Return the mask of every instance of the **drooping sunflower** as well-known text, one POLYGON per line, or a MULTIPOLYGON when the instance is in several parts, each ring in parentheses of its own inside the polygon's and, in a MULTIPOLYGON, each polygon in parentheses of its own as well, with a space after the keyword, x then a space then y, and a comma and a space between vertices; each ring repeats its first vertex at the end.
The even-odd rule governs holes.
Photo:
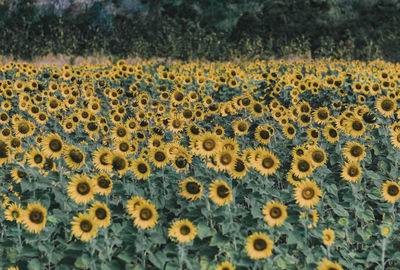
POLYGON ((42 149, 45 155, 54 158, 58 158, 62 155, 64 147, 63 141, 59 135, 54 133, 50 133, 46 138, 44 138, 41 144, 42 149))
POLYGON ((302 157, 295 157, 292 163, 292 168, 294 175, 300 178, 303 178, 311 175, 313 171, 312 166, 312 162, 308 159, 310 158, 302 157))
POLYGON ((343 270, 343 268, 337 263, 333 263, 335 262, 330 261, 326 258, 324 258, 320 263, 319 261, 318 268, 316 269, 321 270, 343 270))
POLYGON ((94 192, 93 183, 91 179, 87 176, 84 174, 80 174, 82 175, 75 175, 75 176, 71 178, 71 182, 69 182, 67 190, 68 192, 69 197, 74 200, 77 204, 85 204, 89 202, 94 199, 94 192))
POLYGON ((23 212, 24 211, 21 206, 17 203, 11 203, 5 211, 4 210, 5 219, 11 221, 15 221, 18 223, 22 222, 23 212))
POLYGON ((275 173, 276 171, 280 166, 280 162, 279 160, 271 151, 267 150, 261 150, 257 159, 253 161, 253 165, 261 174, 265 176, 270 175, 275 173))
POLYGON ((75 216, 73 217, 73 221, 71 221, 72 229, 72 234, 83 241, 88 241, 92 238, 96 237, 98 230, 98 226, 92 215, 88 213, 79 213, 77 217, 75 216))
POLYGON ((400 197, 400 185, 395 182, 387 180, 383 185, 382 183, 382 196, 387 202, 392 203, 394 204, 400 197))
POLYGON ((251 259, 262 259, 272 255, 272 250, 274 246, 274 244, 272 240, 266 235, 262 233, 256 232, 249 236, 247 240, 246 249, 247 253, 251 259))
POLYGON ((357 182, 361 177, 362 173, 362 169, 360 166, 360 164, 354 161, 349 161, 351 162, 347 162, 342 166, 342 170, 341 177, 345 180, 351 182, 357 182))
POLYGON ((169 229, 168 232, 169 237, 174 241, 179 241, 177 242, 183 243, 193 241, 197 234, 197 230, 193 223, 187 219, 183 219, 185 220, 178 220, 173 223, 169 229))
POLYGON ((335 237, 335 232, 331 229, 325 229, 323 232, 323 243, 328 246, 332 245, 333 243, 334 245, 335 237))
POLYGON ((85 161, 85 155, 83 151, 77 147, 68 145, 66 146, 65 146, 63 150, 65 162, 70 169, 76 170, 80 168, 84 165, 85 161))
POLYGON ((397 105, 396 101, 391 98, 387 96, 381 96, 380 98, 376 100, 375 107, 384 117, 389 117, 393 115, 397 107, 397 105))
POLYGON ((264 219, 269 225, 270 226, 278 226, 282 225, 287 217, 287 215, 286 206, 279 202, 272 201, 267 203, 266 204, 263 208, 262 212, 264 215, 264 219))
POLYGON ((232 191, 231 189, 225 181, 218 180, 214 180, 210 185, 209 190, 209 196, 212 201, 217 204, 221 206, 226 205, 229 203, 233 200, 232 191))
POLYGON ((146 180, 150 174, 151 170, 149 165, 143 158, 139 158, 135 160, 134 161, 131 166, 131 168, 135 175, 138 180, 146 180))
POLYGON ((298 203, 300 207, 312 208, 314 206, 318 203, 322 194, 322 192, 319 188, 316 182, 311 180, 305 180, 307 181, 303 181, 297 186, 296 186, 294 190, 295 192, 296 203, 298 203))
POLYGON ((357 142, 354 142, 348 141, 342 151, 345 158, 349 160, 350 161, 355 161, 355 162, 363 160, 366 155, 365 146, 357 142))
POLYGON ((104 227, 104 228, 109 226, 111 222, 111 213, 107 205, 98 201, 91 206, 91 207, 88 211, 88 213, 92 216, 99 227, 104 227))
POLYGON ((38 203, 28 203, 27 208, 23 211, 22 218, 22 222, 25 228, 30 232, 35 233, 39 233, 42 231, 46 224, 47 214, 47 209, 40 204, 38 203))
POLYGON ((192 201, 197 199, 201 199, 203 188, 202 184, 196 180, 192 178, 188 178, 178 184, 181 189, 180 195, 185 198, 192 201))
POLYGON ((153 228, 157 223, 158 214, 156 210, 154 205, 148 201, 144 200, 141 200, 139 204, 135 207, 134 206, 132 213, 134 218, 134 225, 142 229, 146 229, 153 228))
POLYGON ((235 268, 231 262, 230 262, 224 261, 226 262, 223 262, 217 265, 216 270, 235 270, 235 268))
POLYGON ((95 175, 93 179, 94 181, 94 187, 93 191, 98 194, 107 196, 108 195, 109 195, 112 189, 113 185, 112 179, 104 172, 101 172, 96 175, 95 175))
POLYGON ((327 159, 325 152, 323 148, 316 146, 309 148, 308 151, 307 150, 309 160, 311 160, 314 167, 319 167, 325 164, 325 163, 327 159))

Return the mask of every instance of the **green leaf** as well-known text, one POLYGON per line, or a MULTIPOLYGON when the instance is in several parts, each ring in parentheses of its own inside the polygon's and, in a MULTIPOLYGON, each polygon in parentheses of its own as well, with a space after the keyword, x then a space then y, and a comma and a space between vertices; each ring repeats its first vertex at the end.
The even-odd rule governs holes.
POLYGON ((39 260, 35 258, 35 259, 30 260, 28 264, 28 269, 37 270, 41 270, 43 269, 39 260))

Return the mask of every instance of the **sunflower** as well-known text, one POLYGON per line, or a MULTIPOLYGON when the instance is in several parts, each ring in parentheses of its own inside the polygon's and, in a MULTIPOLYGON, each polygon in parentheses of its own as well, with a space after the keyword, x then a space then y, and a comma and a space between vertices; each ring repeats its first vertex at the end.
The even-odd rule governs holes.
POLYGON ((233 120, 232 127, 233 129, 235 134, 238 136, 242 136, 248 133, 249 125, 247 121, 245 120, 235 120, 234 122, 233 120))
POLYGON ((40 233, 46 225, 47 211, 41 204, 37 203, 28 203, 27 207, 23 212, 21 219, 24 226, 29 232, 36 233, 40 233))
POLYGON ((321 262, 319 262, 317 270, 343 270, 343 269, 338 263, 334 263, 334 262, 327 260, 329 259, 324 258, 321 262))
POLYGON ((85 155, 82 150, 77 147, 68 145, 63 148, 64 157, 65 161, 68 167, 73 170, 76 170, 80 168, 84 165, 85 161, 85 155))
POLYGON ((111 214, 109 209, 107 205, 98 201, 94 203, 88 211, 89 214, 94 218, 95 222, 96 223, 97 223, 99 227, 104 227, 104 228, 109 226, 111 222, 111 214))
MULTIPOLYGON (((32 147, 30 151, 28 153, 28 162, 31 168, 32 167, 36 167, 40 169, 44 167, 43 166, 45 162, 45 156, 39 149, 32 147)), ((1 156, 1 143, 0 145, 0 158, 1 156)))
POLYGON ((140 158, 134 161, 131 167, 135 175, 138 180, 146 180, 150 174, 151 170, 149 165, 144 159, 140 158))
POLYGON ((112 170, 113 170, 118 173, 119 177, 120 176, 124 175, 127 171, 129 167, 128 168, 128 163, 127 158, 123 154, 116 152, 112 153, 112 154, 107 156, 107 160, 106 162, 112 166, 112 170))
POLYGON ((218 180, 214 180, 210 186, 209 189, 209 196, 213 202, 221 206, 225 205, 229 203, 233 200, 232 191, 225 181, 218 180))
POLYGON ((385 96, 381 96, 380 98, 376 100, 375 107, 384 117, 389 117, 393 115, 397 107, 397 105, 396 101, 389 97, 385 96))
POLYGON ((18 167, 14 167, 11 171, 11 176, 12 178, 16 183, 20 183, 23 179, 28 178, 28 174, 23 170, 19 169, 18 167))
POLYGON ((313 115, 315 123, 320 124, 326 124, 328 122, 329 118, 329 109, 326 107, 322 107, 320 108, 319 108, 313 112, 313 115))
POLYGON ((19 204, 15 203, 11 203, 8 207, 4 212, 5 216, 5 219, 11 221, 15 221, 18 223, 22 222, 23 212, 24 211, 19 204))
POLYGON ((264 215, 264 219, 269 225, 270 226, 278 226, 282 225, 287 217, 287 215, 286 206, 279 202, 271 201, 273 202, 268 202, 263 208, 262 212, 264 215))
POLYGON ((72 228, 72 233, 75 237, 79 238, 83 241, 88 241, 92 238, 96 236, 98 231, 98 226, 94 218, 91 214, 85 213, 79 213, 77 217, 73 217, 73 221, 71 222, 72 228))
POLYGON ((69 197, 74 200, 77 204, 85 204, 89 202, 94 199, 94 193, 92 180, 84 174, 80 174, 82 175, 75 175, 75 176, 71 178, 71 182, 69 182, 67 190, 68 192, 69 197))
POLYGON ((335 237, 335 232, 331 229, 325 229, 323 232, 323 243, 328 246, 332 245, 333 243, 334 245, 335 237))
POLYGON ((52 133, 45 138, 43 140, 41 144, 42 149, 45 155, 54 158, 59 158, 63 152, 64 148, 63 142, 61 138, 58 134, 52 133))
POLYGON ((311 175, 313 170, 312 166, 312 162, 309 158, 305 157, 301 156, 303 157, 295 157, 292 163, 292 168, 294 175, 300 178, 303 178, 311 175))
POLYGON ((178 220, 173 223, 169 229, 168 232, 169 238, 170 236, 173 241, 179 241, 177 242, 183 243, 192 241, 196 237, 197 233, 196 227, 187 219, 183 219, 185 220, 178 220))
POLYGON ((322 194, 322 192, 317 185, 315 181, 307 180, 306 181, 302 181, 298 186, 296 186, 294 190, 295 192, 296 203, 298 203, 300 207, 312 208, 314 206, 318 203, 320 198, 322 194))
POLYGON ((343 149, 343 153, 344 157, 350 161, 355 161, 355 162, 363 160, 366 155, 365 146, 358 143, 359 142, 354 142, 348 141, 343 149))
POLYGON ((192 178, 188 178, 178 184, 181 189, 180 195, 185 198, 192 201, 197 199, 201 199, 203 188, 202 184, 196 180, 192 178))
POLYGON ((216 153, 220 148, 221 144, 220 138, 215 134, 208 132, 200 136, 197 145, 198 149, 196 149, 198 153, 202 155, 207 157, 212 155, 216 153))
POLYGON ((161 168, 165 166, 169 161, 168 154, 163 148, 153 148, 150 152, 150 160, 157 168, 161 168))
POLYGON ((269 132, 268 128, 267 128, 264 126, 258 126, 256 129, 254 136, 257 141, 263 144, 268 144, 271 138, 271 134, 269 132))
POLYGON ((112 157, 112 154, 109 148, 103 147, 98 149, 93 153, 93 163, 95 167, 99 170, 105 171, 107 172, 111 172, 113 168, 113 165, 109 162, 109 158, 112 157))
POLYGON ((383 185, 382 183, 382 196, 387 202, 392 203, 394 204, 400 197, 400 185, 392 181, 387 180, 383 185))
POLYGON ((296 130, 294 126, 294 125, 289 123, 289 124, 284 125, 282 131, 283 129, 283 132, 285 136, 286 137, 291 140, 292 139, 293 139, 296 134, 296 130))
POLYGON ((353 116, 345 122, 345 130, 350 136, 355 137, 359 137, 363 135, 366 129, 365 124, 357 117, 353 116))
POLYGON ((112 189, 113 185, 113 183, 110 177, 104 172, 100 172, 100 173, 96 175, 93 177, 94 183, 94 187, 93 189, 94 193, 97 193, 101 195, 105 195, 105 196, 109 195, 112 189))
POLYGON ((246 246, 246 250, 248 254, 251 259, 262 259, 272 255, 272 250, 274 246, 274 245, 273 241, 266 235, 262 233, 257 232, 252 234, 252 235, 248 237, 246 246))
POLYGON ((243 159, 238 157, 234 160, 233 165, 230 169, 229 172, 232 176, 232 177, 237 179, 241 179, 246 175, 247 171, 247 167, 243 159))
POLYGON ((314 147, 309 148, 307 152, 308 158, 308 159, 312 161, 312 165, 316 167, 320 167, 320 166, 324 165, 327 159, 324 149, 317 146, 312 146, 314 147))
POLYGON ((347 162, 342 166, 342 170, 341 177, 345 180, 351 182, 356 182, 361 178, 362 170, 359 163, 358 163, 354 161, 349 161, 351 162, 347 162))
POLYGON ((139 204, 135 207, 134 207, 132 212, 134 219, 135 217, 134 224, 134 225, 142 229, 146 229, 153 228, 157 223, 158 214, 153 204, 145 200, 141 200, 139 204))
POLYGON ((260 150, 257 160, 253 160, 253 165, 262 175, 267 176, 271 174, 274 174, 276 171, 280 166, 280 162, 279 160, 271 151, 267 150, 260 150))
POLYGON ((235 270, 235 268, 231 262, 224 261, 226 262, 223 262, 217 265, 217 266, 215 270, 235 270))
POLYGON ((128 200, 126 206, 128 214, 133 218, 135 218, 135 212, 137 207, 144 202, 146 202, 145 199, 139 196, 132 196, 130 200, 128 200))
POLYGON ((229 150, 225 148, 217 152, 215 156, 215 160, 219 169, 223 171, 225 170, 229 170, 234 164, 234 161, 236 157, 236 153, 231 150, 229 150))
POLYGON ((331 125, 327 125, 324 129, 323 134, 328 142, 330 143, 334 143, 339 140, 339 134, 338 129, 331 125))

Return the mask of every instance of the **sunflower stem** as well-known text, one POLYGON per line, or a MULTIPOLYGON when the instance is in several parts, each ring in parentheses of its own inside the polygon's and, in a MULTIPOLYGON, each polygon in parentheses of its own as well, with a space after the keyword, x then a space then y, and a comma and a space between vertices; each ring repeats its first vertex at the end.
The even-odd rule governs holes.
POLYGON ((178 257, 179 261, 179 269, 182 270, 183 268, 184 261, 184 257, 185 253, 184 248, 182 244, 178 244, 178 252, 179 256, 178 254, 179 258, 178 257))
POLYGON ((381 258, 381 262, 382 270, 384 270, 385 266, 385 255, 386 243, 386 239, 383 239, 382 242, 382 249, 381 258))

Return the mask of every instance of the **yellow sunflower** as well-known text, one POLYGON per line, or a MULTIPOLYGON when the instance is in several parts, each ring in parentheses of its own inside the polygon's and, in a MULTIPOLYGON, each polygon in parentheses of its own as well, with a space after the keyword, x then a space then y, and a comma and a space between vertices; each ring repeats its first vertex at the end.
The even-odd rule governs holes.
POLYGON ((318 268, 316 269, 321 270, 343 270, 343 269, 338 263, 334 263, 334 262, 327 260, 329 259, 324 258, 320 263, 319 261, 318 268))
POLYGON ((306 181, 302 181, 299 185, 295 187, 294 192, 295 190, 295 195, 296 203, 298 203, 300 207, 312 208, 314 206, 318 203, 322 194, 322 192, 317 185, 316 181, 307 180, 306 181))
POLYGON ((356 182, 360 179, 362 174, 362 170, 359 163, 358 163, 354 161, 349 161, 351 162, 347 162, 342 166, 342 170, 341 177, 345 180, 351 182, 356 182))
POLYGON ((356 161, 354 162, 361 161, 366 155, 365 146, 358 143, 359 142, 354 142, 348 141, 343 149, 343 153, 344 157, 350 161, 356 161))
POLYGON ((332 245, 333 243, 334 245, 335 237, 335 232, 331 229, 325 229, 323 232, 323 243, 328 246, 332 245))
POLYGON ((24 226, 29 232, 35 233, 39 233, 42 231, 46 224, 47 213, 47 209, 42 206, 41 204, 37 203, 28 203, 27 207, 23 212, 21 219, 24 226))
POLYGON ((98 226, 94 219, 94 218, 91 214, 85 213, 79 213, 77 217, 75 216, 73 217, 73 221, 71 221, 72 229, 72 235, 84 241, 88 242, 91 238, 96 237, 98 230, 98 226))
POLYGON ((15 221, 18 223, 22 222, 23 212, 24 211, 21 206, 17 203, 11 203, 8 207, 4 212, 5 216, 5 219, 11 221, 15 221))
POLYGON ((178 220, 173 223, 169 229, 168 232, 169 238, 170 236, 173 241, 179 241, 177 242, 183 243, 193 241, 197 234, 197 230, 193 223, 188 220, 189 219, 185 219, 183 220, 178 220))
POLYGON ((64 147, 63 142, 61 138, 58 134, 52 133, 45 138, 43 140, 41 144, 42 149, 45 155, 49 157, 55 158, 59 158, 63 152, 64 147))
POLYGON ((262 259, 272 255, 272 250, 274 246, 274 244, 272 240, 266 235, 262 233, 256 232, 249 236, 247 240, 246 249, 247 253, 251 259, 262 259))
POLYGON ((212 201, 217 204, 221 206, 226 205, 232 201, 233 200, 232 191, 225 181, 218 180, 214 180, 210 185, 209 190, 209 196, 212 201))
POLYGON ((150 174, 151 170, 149 165, 148 164, 144 159, 140 158, 135 160, 131 166, 133 172, 138 180, 146 180, 150 174))
POLYGON ((394 204, 400 197, 400 185, 395 182, 387 180, 383 185, 382 183, 382 196, 387 202, 392 203, 394 204))
POLYGON ((278 226, 282 225, 287 217, 287 215, 286 206, 279 202, 271 201, 273 202, 268 202, 263 208, 262 212, 264 215, 264 219, 269 225, 270 226, 278 226))
POLYGON ((88 211, 89 214, 92 215, 92 216, 99 227, 104 227, 104 228, 109 226, 111 222, 111 214, 109 209, 107 205, 98 201, 94 203, 88 211))
POLYGON ((89 202, 94 199, 94 190, 92 180, 84 174, 80 174, 82 175, 75 175, 75 176, 71 178, 71 182, 69 182, 67 190, 68 192, 69 197, 74 200, 77 204, 85 204, 89 202))
POLYGON ((132 213, 134 218, 134 225, 142 229, 146 229, 153 228, 157 223, 158 214, 153 204, 145 200, 141 200, 139 204, 134 207, 133 206, 132 213))
POLYGON ((196 180, 192 178, 188 178, 178 184, 181 189, 180 195, 185 198, 192 201, 197 199, 201 199, 203 188, 202 184, 196 180))
POLYGON ((63 151, 64 155, 64 158, 67 165, 70 169, 76 170, 80 168, 84 165, 85 161, 85 155, 82 150, 77 147, 68 145, 66 146, 65 146, 63 151))

